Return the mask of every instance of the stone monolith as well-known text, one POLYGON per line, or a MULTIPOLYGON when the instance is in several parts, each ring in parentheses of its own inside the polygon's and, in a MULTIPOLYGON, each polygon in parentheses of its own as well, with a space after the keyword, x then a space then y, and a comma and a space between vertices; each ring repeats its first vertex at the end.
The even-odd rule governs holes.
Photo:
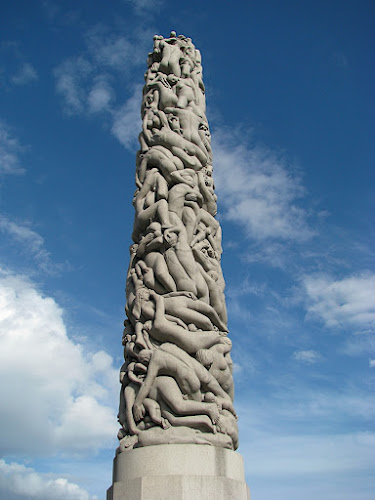
POLYGON ((140 149, 137 153, 134 200, 135 216, 126 285, 126 318, 123 337, 124 363, 120 371, 119 444, 114 463, 113 484, 106 495, 109 500, 246 500, 250 498, 244 477, 243 458, 234 451, 238 445, 237 417, 233 404, 234 391, 224 290, 225 284, 221 267, 221 228, 217 218, 217 198, 214 187, 210 130, 205 113, 205 88, 202 77, 201 55, 189 38, 172 32, 168 38, 155 34, 153 51, 149 54, 141 109, 142 127, 139 137, 140 149))

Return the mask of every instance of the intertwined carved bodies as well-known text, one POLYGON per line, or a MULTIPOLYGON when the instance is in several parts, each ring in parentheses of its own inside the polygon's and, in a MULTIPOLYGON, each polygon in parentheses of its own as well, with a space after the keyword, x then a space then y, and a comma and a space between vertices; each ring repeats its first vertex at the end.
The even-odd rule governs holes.
POLYGON ((203 443, 236 449, 238 442, 237 417, 232 403, 234 391, 230 353, 231 343, 227 336, 227 317, 224 292, 225 285, 221 268, 221 227, 216 219, 217 207, 212 171, 211 137, 205 113, 205 90, 202 78, 201 56, 190 39, 172 32, 169 38, 155 35, 153 52, 149 54, 141 109, 142 125, 136 168, 135 216, 126 286, 126 320, 123 338, 125 362, 121 370, 119 452, 133 447, 164 443, 203 443))

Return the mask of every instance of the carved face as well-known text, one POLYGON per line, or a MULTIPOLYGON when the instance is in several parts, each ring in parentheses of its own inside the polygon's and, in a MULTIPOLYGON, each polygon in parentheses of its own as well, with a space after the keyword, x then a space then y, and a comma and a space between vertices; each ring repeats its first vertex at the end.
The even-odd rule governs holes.
POLYGON ((168 122, 170 126, 171 130, 175 131, 176 132, 180 132, 180 121, 178 117, 172 114, 171 113, 168 117, 168 122))
POLYGON ((176 75, 170 74, 167 78, 168 82, 172 85, 176 84, 179 80, 179 79, 176 75))
POLYGON ((152 326, 152 322, 151 320, 147 320, 143 325, 143 329, 147 332, 149 332, 151 330, 152 326))
POLYGON ((154 101, 154 97, 153 93, 149 93, 148 95, 147 93, 144 99, 144 102, 145 108, 149 109, 154 101))
POLYGON ((143 364, 148 364, 150 360, 152 355, 152 351, 148 349, 143 349, 138 355, 138 360, 143 364))
POLYGON ((211 165, 208 165, 202 169, 204 176, 205 181, 205 185, 212 188, 214 184, 212 175, 213 173, 213 169, 211 165))
POLYGON ((156 222, 154 222, 150 224, 147 230, 147 233, 153 233, 155 237, 159 236, 163 233, 161 231, 161 227, 160 223, 156 222))
POLYGON ((196 354, 196 358, 202 365, 208 369, 212 364, 214 360, 213 355, 211 351, 207 349, 200 349, 196 354))
POLYGON ((208 124, 204 122, 201 122, 199 126, 199 134, 204 136, 206 139, 210 140, 211 136, 208 126, 208 124))
POLYGON ((182 178, 186 179, 186 182, 195 181, 196 184, 196 181, 197 175, 195 171, 191 169, 185 169, 181 171, 180 174, 182 178))
POLYGON ((130 255, 132 255, 136 253, 138 248, 138 244, 134 243, 135 244, 130 245, 129 249, 130 255))
POLYGON ((142 301, 148 301, 150 297, 150 294, 148 289, 144 288, 140 288, 137 292, 137 297, 142 301))

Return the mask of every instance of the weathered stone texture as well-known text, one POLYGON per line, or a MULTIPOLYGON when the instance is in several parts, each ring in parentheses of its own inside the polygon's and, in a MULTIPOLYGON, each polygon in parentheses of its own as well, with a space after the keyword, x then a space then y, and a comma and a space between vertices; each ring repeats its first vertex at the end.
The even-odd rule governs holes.
POLYGON ((136 190, 134 196, 135 217, 126 287, 126 319, 123 340, 125 361, 121 369, 120 424, 118 453, 145 446, 161 444, 205 444, 234 450, 238 444, 237 418, 233 405, 233 382, 224 291, 225 286, 221 266, 221 226, 215 218, 217 209, 213 178, 211 139, 205 112, 205 89, 202 78, 201 55, 190 39, 172 32, 169 38, 155 35, 153 52, 149 54, 141 109, 143 126, 139 137, 140 145, 136 163, 136 190))

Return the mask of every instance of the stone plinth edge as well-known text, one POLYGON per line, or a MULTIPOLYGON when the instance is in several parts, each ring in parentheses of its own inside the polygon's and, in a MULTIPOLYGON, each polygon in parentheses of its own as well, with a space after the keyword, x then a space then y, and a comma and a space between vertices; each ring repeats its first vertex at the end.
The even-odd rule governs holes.
POLYGON ((107 492, 107 500, 250 500, 250 493, 245 481, 244 469, 242 456, 231 450, 212 446, 200 445, 169 444, 145 447, 127 451, 120 454, 114 459, 113 476, 113 484, 107 492))

